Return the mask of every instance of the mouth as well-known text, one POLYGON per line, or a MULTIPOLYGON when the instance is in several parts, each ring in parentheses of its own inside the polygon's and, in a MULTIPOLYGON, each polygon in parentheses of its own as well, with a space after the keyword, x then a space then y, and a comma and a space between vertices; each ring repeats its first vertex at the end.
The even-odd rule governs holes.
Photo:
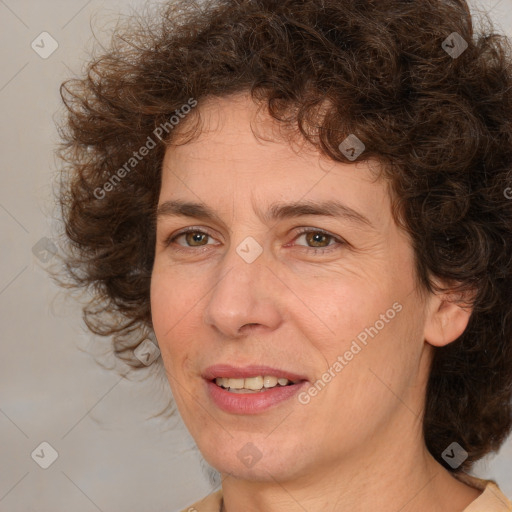
POLYGON ((232 393, 255 393, 264 392, 277 387, 284 387, 296 384, 301 381, 292 381, 285 377, 278 377, 271 375, 266 375, 264 376, 257 376, 246 378, 218 377, 212 380, 216 385, 232 393))
POLYGON ((228 413, 242 415, 259 413, 290 400, 294 396, 308 383, 307 379, 303 376, 280 369, 263 366, 235 367, 230 365, 216 365, 206 369, 202 375, 206 382, 206 391, 213 404, 228 413))

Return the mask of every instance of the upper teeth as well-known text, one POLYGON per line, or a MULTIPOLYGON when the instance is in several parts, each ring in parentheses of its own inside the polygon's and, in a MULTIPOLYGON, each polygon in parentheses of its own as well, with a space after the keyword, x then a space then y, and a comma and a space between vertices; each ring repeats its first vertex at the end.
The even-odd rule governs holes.
POLYGON ((279 385, 284 386, 291 382, 286 378, 278 378, 274 376, 255 376, 257 377, 243 378, 216 378, 215 380, 216 384, 225 388, 236 389, 240 389, 259 390, 263 388, 272 388, 279 384, 279 385))

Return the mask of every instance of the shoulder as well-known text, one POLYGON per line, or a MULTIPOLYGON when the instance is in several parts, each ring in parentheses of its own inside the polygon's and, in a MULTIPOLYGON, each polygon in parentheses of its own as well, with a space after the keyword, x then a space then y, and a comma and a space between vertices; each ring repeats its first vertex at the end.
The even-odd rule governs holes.
POLYGON ((496 482, 492 480, 485 480, 468 475, 464 473, 454 474, 455 477, 461 481, 479 490, 483 491, 481 495, 466 508, 463 512, 512 512, 512 503, 503 493, 499 488, 496 482))
POLYGON ((220 490, 208 495, 202 499, 196 502, 190 506, 182 510, 181 512, 219 512, 222 496, 222 489, 218 489, 220 490))

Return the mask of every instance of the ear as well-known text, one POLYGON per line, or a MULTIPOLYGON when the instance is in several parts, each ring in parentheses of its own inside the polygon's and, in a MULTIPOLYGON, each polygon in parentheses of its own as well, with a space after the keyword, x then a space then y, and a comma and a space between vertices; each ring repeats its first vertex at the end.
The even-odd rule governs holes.
POLYGON ((429 301, 425 323, 424 334, 425 341, 431 345, 438 347, 444 346, 456 340, 465 330, 472 312, 472 307, 468 305, 467 301, 461 300, 460 294, 453 294, 449 293, 437 294, 432 293, 429 297, 429 301))

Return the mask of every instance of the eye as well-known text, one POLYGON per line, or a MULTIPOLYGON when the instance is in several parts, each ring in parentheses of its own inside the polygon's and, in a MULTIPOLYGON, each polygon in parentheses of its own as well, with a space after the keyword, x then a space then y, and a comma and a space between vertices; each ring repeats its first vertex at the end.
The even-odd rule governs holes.
MULTIPOLYGON (((337 249, 346 244, 343 240, 329 233, 317 228, 302 228, 293 241, 296 242, 303 237, 307 245, 299 244, 296 245, 303 247, 302 251, 317 253, 326 253, 337 249)), ((209 245, 219 245, 217 244, 208 244, 208 238, 214 238, 208 233, 195 227, 190 227, 170 236, 162 244, 167 247, 173 244, 179 246, 174 248, 175 251, 185 251, 196 248, 205 247, 209 245), (179 239, 183 239, 185 243, 179 243, 179 239)))
POLYGON ((185 244, 178 243, 177 245, 187 248, 202 247, 208 245, 212 245, 206 243, 208 238, 212 238, 211 235, 206 232, 194 227, 190 227, 183 230, 176 234, 172 235, 166 239, 163 243, 166 248, 173 243, 176 243, 177 240, 183 237, 185 244))
POLYGON ((304 247, 306 251, 311 250, 316 253, 320 248, 320 252, 328 252, 342 245, 346 245, 344 241, 325 231, 314 228, 304 228, 298 232, 298 236, 294 239, 296 241, 303 237, 308 245, 304 247))

